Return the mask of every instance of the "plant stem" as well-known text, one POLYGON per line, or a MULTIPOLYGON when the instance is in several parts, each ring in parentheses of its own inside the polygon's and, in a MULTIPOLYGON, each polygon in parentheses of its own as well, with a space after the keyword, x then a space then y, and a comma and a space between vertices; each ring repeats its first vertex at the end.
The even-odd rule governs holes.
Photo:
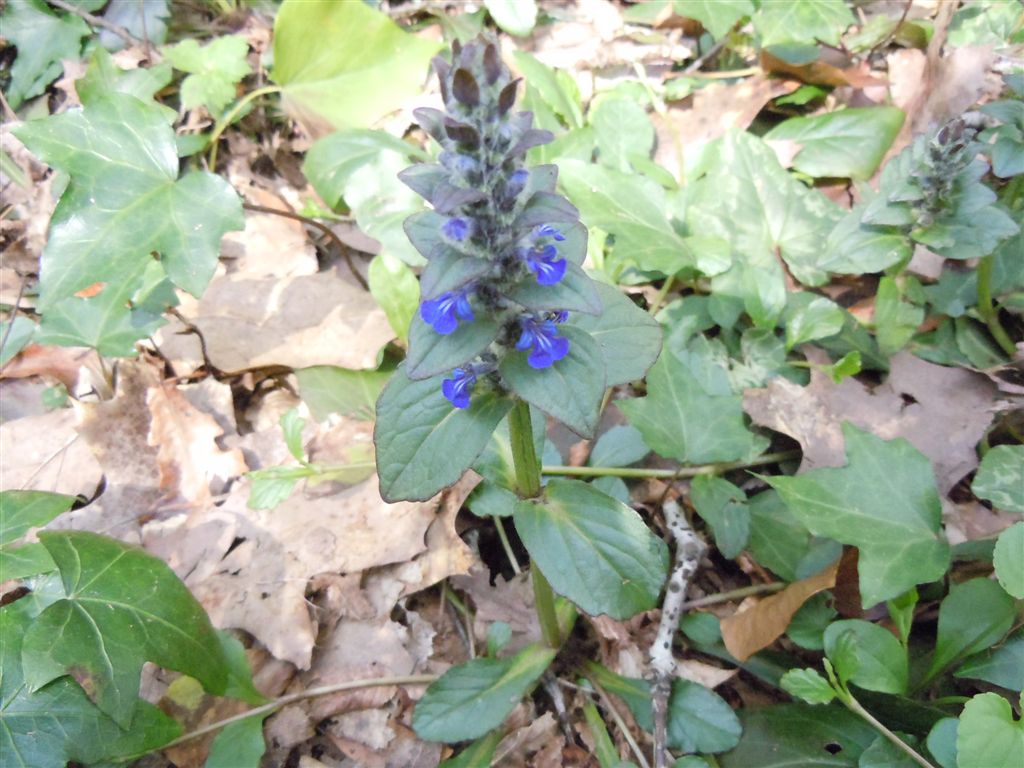
MULTIPOLYGON (((540 466, 537 458, 533 440, 532 424, 529 405, 524 400, 518 400, 509 415, 509 431, 518 493, 521 498, 527 499, 535 497, 540 493, 541 487, 540 466)), ((551 648, 558 649, 562 642, 562 634, 555 608, 555 597, 550 585, 535 563, 530 570, 535 600, 535 606, 545 643, 551 648)))
POLYGON ((1012 359, 1016 353, 1016 347, 1001 324, 992 297, 991 284, 993 265, 993 253, 981 258, 977 268, 978 313, 986 323, 992 336, 1006 354, 1012 359))
POLYGON ((270 85, 252 91, 241 98, 216 124, 211 134, 210 140, 209 165, 211 171, 215 173, 219 138, 226 129, 246 106, 257 98, 268 94, 280 92, 282 88, 276 85, 270 85))
POLYGON ((515 574, 518 575, 522 572, 510 543, 502 521, 500 517, 495 516, 494 521, 501 543, 508 559, 515 574))
POLYGON ((420 685, 432 683, 437 679, 437 675, 410 675, 386 678, 370 679, 363 679, 307 689, 297 693, 286 695, 254 708, 225 719, 215 722, 183 735, 157 749, 163 750, 175 747, 194 740, 236 722, 255 716, 268 715, 285 706, 302 700, 329 695, 345 691, 372 687, 402 685, 420 685))
POLYGON ((765 465, 799 457, 801 452, 795 450, 764 454, 752 460, 692 466, 678 469, 661 469, 637 467, 579 467, 551 465, 541 467, 543 475, 579 477, 593 477, 610 476, 628 478, 686 478, 709 474, 718 474, 732 470, 765 465))
POLYGON ((921 755, 867 711, 852 695, 847 694, 839 697, 846 707, 869 723, 899 749, 907 755, 915 762, 923 768, 936 768, 921 755))
POLYGON ((683 611, 722 603, 755 595, 778 592, 788 585, 784 582, 770 582, 772 583, 757 584, 707 596, 684 602, 680 607, 683 611))

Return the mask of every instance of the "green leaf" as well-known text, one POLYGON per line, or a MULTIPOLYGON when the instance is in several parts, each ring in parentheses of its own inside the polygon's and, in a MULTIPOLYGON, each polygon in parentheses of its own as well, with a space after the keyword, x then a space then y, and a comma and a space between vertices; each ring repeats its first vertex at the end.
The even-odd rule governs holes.
POLYGON ((799 345, 817 339, 833 336, 841 332, 845 321, 845 316, 841 308, 828 298, 804 292, 789 294, 784 320, 786 336, 786 349, 790 350, 799 345))
POLYGON ((795 169, 815 178, 834 177, 867 180, 874 174, 903 124, 905 114, 898 108, 881 106, 868 108, 849 108, 810 117, 795 117, 781 123, 764 135, 764 140, 770 143, 774 141, 795 142, 800 148, 791 163, 795 169))
POLYGON ((781 686, 787 693, 808 703, 816 705, 830 703, 835 697, 835 692, 830 683, 815 670, 810 668, 789 670, 782 678, 781 686))
POLYGON ((775 490, 768 490, 755 496, 750 500, 749 549, 758 563, 768 568, 786 581, 796 581, 798 565, 808 553, 811 537, 807 529, 789 509, 775 490))
POLYGON ((675 10, 679 15, 698 20, 716 41, 723 37, 742 18, 754 13, 754 4, 749 0, 675 0, 675 10))
POLYGON ((848 634, 853 638, 853 650, 858 662, 856 670, 845 679, 864 689, 894 694, 904 694, 906 690, 908 671, 906 650, 892 633, 873 623, 861 620, 844 620, 831 623, 824 632, 824 647, 826 653, 831 659, 841 636, 848 634))
POLYGON ((17 109, 24 100, 41 94, 63 72, 62 59, 78 60, 81 50, 81 39, 91 34, 89 28, 77 15, 55 16, 41 0, 21 0, 8 3, 0 21, 4 38, 17 48, 17 55, 10 67, 10 81, 4 90, 11 108, 17 109))
POLYGON ((0 573, 5 581, 13 579, 23 579, 56 570, 56 566, 43 545, 38 543, 29 543, 18 546, 12 545, 0 547, 0 573))
MULTIPOLYGON (((147 103, 153 102, 154 95, 168 85, 172 80, 173 72, 171 65, 167 62, 145 68, 140 67, 130 70, 123 70, 116 66, 110 53, 104 47, 97 47, 84 76, 75 82, 75 90, 84 106, 89 106, 109 92, 125 93, 147 103)), ((163 112, 168 123, 172 123, 177 116, 176 110, 157 104, 163 112)))
POLYGON ((223 651, 205 612, 186 587, 163 561, 116 541, 87 532, 42 532, 39 536, 60 571, 66 596, 46 608, 25 633, 22 660, 26 682, 34 691, 65 674, 73 674, 103 712, 127 729, 137 709, 140 672, 146 660, 197 678, 210 693, 224 693, 227 679, 223 651))
POLYGON ((0 339, 3 345, 0 349, 0 367, 2 367, 23 349, 29 342, 36 330, 36 323, 24 316, 19 315, 10 320, 0 321, 0 339))
POLYGON ((863 751, 874 741, 878 734, 874 728, 854 714, 842 708, 792 704, 740 710, 744 730, 740 742, 735 749, 718 758, 721 768, 793 768, 797 766, 820 768, 857 768, 857 761, 863 751))
POLYGON ((711 526, 717 546, 722 556, 728 559, 736 558, 747 544, 750 521, 750 514, 746 505, 746 496, 742 490, 724 479, 708 475, 695 477, 691 486, 691 500, 699 516, 711 526))
POLYGON ((419 283, 416 276, 408 266, 387 252, 381 252, 374 257, 369 266, 368 273, 368 280, 371 293, 385 313, 389 322, 397 337, 403 341, 407 340, 411 322, 418 309, 420 296, 419 283))
POLYGON ((483 450, 495 428, 512 406, 512 400, 490 392, 479 392, 473 395, 470 406, 465 409, 455 409, 441 392, 441 377, 416 381, 407 378, 403 364, 395 373, 378 401, 375 431, 376 456, 382 497, 387 501, 428 499, 457 480, 483 450))
POLYGON ((289 453, 298 461, 302 461, 306 457, 302 441, 302 432, 305 425, 305 419, 300 416, 297 408, 291 408, 282 415, 279 421, 289 453))
POLYGON ((958 47, 976 45, 992 45, 1001 47, 1007 44, 1013 31, 1020 28, 1020 10, 1012 4, 989 0, 984 0, 960 7, 954 14, 949 27, 949 44, 958 47))
POLYGON ((589 112, 588 119, 594 130, 598 151, 598 161, 604 165, 619 171, 629 173, 632 169, 630 158, 635 156, 645 158, 649 157, 655 143, 655 133, 654 128, 643 107, 633 101, 620 98, 606 98, 598 102, 589 112))
POLYGON ((454 742, 478 738, 500 725, 520 700, 532 687, 547 668, 555 656, 554 650, 531 645, 512 657, 504 659, 479 658, 451 668, 429 687, 416 706, 413 717, 413 727, 419 737, 429 741, 454 742))
POLYGON ((285 0, 277 11, 274 27, 274 66, 271 79, 283 87, 283 103, 290 112, 318 123, 325 122, 335 129, 370 126, 420 93, 426 78, 429 59, 440 49, 438 44, 406 33, 385 15, 360 2, 334 2, 330 0, 285 0))
MULTIPOLYGON (((875 740, 862 754, 858 762, 858 768, 917 768, 920 764, 898 747, 884 735, 879 735, 875 740)), ((916 747, 916 739, 905 734, 899 734, 911 747, 916 747)))
POLYGON ((655 607, 667 574, 668 554, 666 544, 650 531, 634 510, 580 481, 552 478, 539 501, 522 501, 516 505, 514 518, 517 530, 532 559, 558 593, 565 596, 591 615, 606 614, 620 620, 655 607))
POLYGON ((543 101, 571 128, 580 128, 584 125, 579 89, 571 74, 564 70, 548 67, 531 55, 523 51, 516 51, 512 54, 516 67, 526 79, 528 89, 534 89, 543 101))
POLYGON ((876 335, 880 352, 884 355, 891 356, 904 347, 914 334, 924 319, 924 309, 903 300, 901 289, 892 277, 883 277, 879 283, 874 310, 874 319, 876 335))
POLYGON ((841 33, 856 21, 844 0, 789 0, 785 2, 764 2, 753 17, 753 24, 761 39, 762 46, 767 47, 791 43, 814 43, 819 41, 831 45, 838 45, 841 33))
POLYGON ((204 768, 259 768, 260 762, 266 749, 266 744, 263 732, 263 722, 266 714, 252 716, 230 724, 220 731, 211 744, 204 768))
POLYGON ((190 73, 181 84, 180 96, 182 105, 186 110, 205 105, 215 116, 237 97, 236 86, 243 78, 252 72, 247 60, 249 46, 246 37, 239 35, 226 35, 214 39, 204 47, 191 37, 163 50, 164 55, 175 69, 190 73))
POLYGON ((640 430, 646 443, 658 454, 690 464, 738 460, 751 455, 757 446, 754 435, 745 427, 741 396, 733 394, 724 370, 716 366, 698 346, 677 355, 668 349, 648 375, 646 397, 618 401, 618 405, 632 424, 640 430), (713 378, 702 378, 702 372, 710 366, 713 378))
POLYGON ((926 744, 929 751, 941 768, 957 768, 956 749, 956 733, 959 722, 957 718, 949 717, 937 721, 928 734, 926 744))
POLYGON ((375 403, 394 371, 368 370, 354 370, 333 366, 314 366, 295 370, 299 385, 300 395, 317 421, 324 421, 332 413, 368 421, 373 420, 375 403))
POLYGON ((997 540, 993 554, 993 563, 997 579, 1005 591, 1015 598, 1024 599, 1024 547, 1024 522, 1018 522, 1001 533, 997 540))
POLYGON ((254 706, 262 705, 268 701, 256 688, 253 681, 253 674, 244 647, 241 642, 228 632, 223 630, 218 630, 217 634, 220 642, 228 672, 228 681, 224 692, 225 696, 241 700, 254 706))
POLYGON ((984 578, 976 578, 951 588, 949 595, 942 602, 939 610, 938 629, 934 654, 926 676, 928 681, 963 657, 985 650, 1004 637, 1013 624, 1015 615, 1014 601, 994 582, 984 578))
POLYGON ((812 470, 797 477, 765 478, 780 494, 790 509, 812 533, 859 548, 859 579, 863 605, 869 607, 905 592, 915 585, 941 579, 949 563, 949 546, 941 532, 941 506, 930 461, 903 438, 886 442, 845 422, 843 427, 848 463, 845 468, 812 470))
POLYGON ((1009 512, 1024 512, 1024 446, 1001 445, 991 449, 983 458, 971 486, 975 495, 990 502, 997 507, 1009 512))
POLYGON ((40 491, 2 491, 0 495, 0 545, 7 545, 21 538, 32 528, 44 526, 56 517, 71 508, 76 499, 72 496, 40 491))
POLYGON ((532 31, 536 22, 538 10, 536 0, 484 0, 484 4, 495 23, 504 31, 518 37, 525 37, 532 31))
POLYGON ((497 337, 500 327, 496 321, 488 317, 478 316, 474 321, 461 323, 451 334, 441 335, 425 322, 418 312, 413 315, 409 331, 409 350, 405 363, 409 377, 418 380, 424 379, 448 372, 474 358, 485 350, 497 337))
POLYGON ((615 425, 599 436, 591 451, 588 461, 588 466, 599 467, 624 467, 637 463, 650 453, 650 449, 644 441, 642 436, 638 430, 628 425, 615 425))
POLYGON ((662 345, 662 330, 657 321, 637 306, 617 288, 601 283, 594 283, 603 304, 603 311, 599 316, 573 315, 565 327, 578 328, 586 332, 597 342, 604 360, 606 375, 605 386, 612 387, 641 379, 658 358, 662 345))
POLYGON ((600 347, 586 332, 570 326, 563 326, 559 333, 570 341, 569 351, 566 357, 543 369, 534 369, 528 364, 526 352, 511 351, 500 364, 500 373, 507 385, 515 394, 564 424, 582 436, 590 437, 596 428, 605 385, 600 347))
POLYGON ((1018 692, 1024 691, 1024 629, 1020 629, 1011 635, 1002 645, 968 658, 955 673, 956 677, 979 679, 1018 692))
POLYGON ((90 702, 80 686, 69 677, 62 677, 32 693, 22 676, 22 640, 31 625, 27 602, 23 599, 0 609, 0 636, 4 641, 0 649, 0 755, 4 755, 4 765, 19 768, 64 765, 70 760, 89 764, 124 759, 156 749, 180 735, 182 729, 176 722, 148 702, 140 701, 130 729, 125 731, 90 702))
POLYGON ((993 693, 982 693, 972 698, 964 707, 957 730, 957 768, 1018 768, 1021 756, 1024 752, 1024 720, 1015 720, 1010 704, 1000 695, 993 693))
POLYGON ((494 754, 497 747, 504 735, 501 730, 495 729, 485 736, 475 741, 463 750, 456 756, 449 758, 441 763, 438 768, 477 768, 481 766, 490 766, 493 761, 494 754))
POLYGON ((206 286, 216 266, 222 234, 244 225, 239 197, 223 178, 204 172, 189 173, 179 180, 174 133, 159 109, 127 95, 112 93, 84 108, 25 124, 16 131, 28 147, 50 165, 71 175, 71 180, 51 223, 49 239, 41 261, 40 308, 43 313, 41 331, 60 326, 46 315, 52 309, 70 304, 72 295, 97 283, 106 283, 99 295, 79 302, 94 302, 106 323, 116 325, 129 316, 127 302, 144 284, 153 251, 161 254, 160 264, 174 284, 198 296, 206 286), (101 305, 108 296, 114 304, 101 305))
MULTIPOLYGON (((473 465, 473 469, 489 482, 503 489, 514 490, 516 486, 516 474, 509 430, 508 419, 503 419, 493 432, 485 447, 473 465)), ((539 458, 544 454, 546 423, 544 415, 537 409, 531 409, 532 433, 535 453, 539 458)))

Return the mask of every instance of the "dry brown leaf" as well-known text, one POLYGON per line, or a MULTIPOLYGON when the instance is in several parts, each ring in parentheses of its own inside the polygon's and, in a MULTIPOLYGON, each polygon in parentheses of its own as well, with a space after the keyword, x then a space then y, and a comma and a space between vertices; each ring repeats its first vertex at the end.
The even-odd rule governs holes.
POLYGON ((72 409, 60 409, 36 416, 21 418, 0 424, 0 454, 3 458, 2 487, 6 490, 22 489, 48 491, 91 498, 99 487, 103 474, 103 470, 85 441, 81 439, 75 429, 78 419, 72 409))
POLYGON ((58 347, 29 344, 3 368, 0 378, 24 378, 34 376, 44 376, 53 378, 63 384, 70 394, 81 393, 79 387, 80 379, 91 388, 101 387, 104 395, 107 389, 105 384, 97 385, 103 378, 99 357, 94 349, 79 347, 58 347))
MULTIPOLYGON (((222 255, 230 275, 235 279, 260 279, 272 277, 281 278, 315 274, 319 268, 315 251, 301 222, 279 215, 262 212, 245 211, 245 229, 240 232, 230 232, 222 239, 222 255)), ((257 205, 276 210, 288 212, 288 205, 277 196, 252 185, 246 192, 246 198, 257 205)))
POLYGON ((801 387, 780 377, 771 380, 766 388, 747 390, 744 394, 744 408, 755 423, 789 435, 801 443, 804 453, 800 471, 823 467, 840 467, 846 464, 841 424, 847 421, 884 439, 906 438, 932 461, 940 490, 944 494, 977 465, 976 446, 992 419, 992 405, 995 387, 982 376, 967 370, 930 364, 905 351, 892 358, 890 375, 884 383, 872 390, 854 379, 845 379, 837 386, 822 371, 812 371, 810 386, 801 387))
POLYGON ((472 599, 474 610, 474 634, 478 641, 485 641, 489 625, 496 621, 504 621, 510 625, 512 636, 506 648, 510 652, 517 651, 528 645, 541 639, 540 627, 534 608, 534 599, 529 574, 524 573, 507 580, 499 576, 492 587, 490 580, 490 571, 484 564, 476 563, 467 574, 452 577, 450 582, 453 588, 463 591, 472 599))
POLYGON ((721 632, 725 646, 738 661, 742 662, 771 644, 785 632, 793 616, 806 601, 816 594, 834 586, 838 567, 838 560, 832 566, 811 577, 792 583, 781 591, 757 602, 754 606, 721 621, 721 632))
POLYGON ((804 65, 791 64, 773 55, 764 49, 760 53, 760 66, 767 72, 786 75, 805 83, 825 85, 833 87, 852 86, 859 89, 876 86, 884 86, 887 80, 873 76, 868 69, 866 63, 853 67, 848 57, 841 56, 836 62, 831 63, 823 58, 804 65))

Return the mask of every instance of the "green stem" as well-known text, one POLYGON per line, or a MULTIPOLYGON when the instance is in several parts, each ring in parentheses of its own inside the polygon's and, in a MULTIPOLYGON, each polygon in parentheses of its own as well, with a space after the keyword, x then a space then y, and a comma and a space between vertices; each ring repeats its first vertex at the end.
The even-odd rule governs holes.
POLYGON ((269 85, 252 91, 240 99, 216 124, 211 134, 210 140, 209 165, 211 171, 215 173, 219 138, 226 129, 249 103, 262 96, 282 91, 281 86, 269 85))
POLYGON ((993 253, 981 258, 977 268, 978 312, 987 325, 992 336, 1006 354, 1012 358, 1016 355, 1016 347, 1001 324, 992 297, 991 284, 993 265, 993 253))
POLYGON ((848 693, 844 696, 840 696, 840 700, 846 707, 869 723, 899 749, 907 755, 915 762, 923 768, 936 768, 932 764, 867 711, 853 696, 848 693))
POLYGON ((501 543, 515 575, 521 574, 521 569, 516 558, 502 521, 500 517, 495 516, 494 521, 501 543))
MULTIPOLYGON (((509 431, 518 493, 520 497, 528 499, 539 495, 541 488, 540 466, 535 451, 529 404, 518 399, 509 416, 509 431)), ((545 643, 550 647, 556 649, 560 647, 562 642, 562 635, 555 608, 555 598, 552 588, 535 563, 531 569, 536 611, 545 643)))
POLYGON ((628 478, 686 478, 709 474, 718 474, 732 470, 765 465, 799 457, 801 452, 793 450, 764 454, 752 460, 699 465, 677 469, 661 469, 637 467, 579 467, 550 465, 541 467, 543 475, 579 477, 595 477, 610 476, 628 478))

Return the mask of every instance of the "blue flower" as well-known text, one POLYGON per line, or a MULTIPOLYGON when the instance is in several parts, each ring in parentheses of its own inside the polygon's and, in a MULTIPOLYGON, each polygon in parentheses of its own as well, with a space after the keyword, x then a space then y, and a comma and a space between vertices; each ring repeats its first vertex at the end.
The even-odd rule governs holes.
POLYGON ((538 284, 543 285, 552 285, 558 283, 564 275, 567 267, 566 259, 559 259, 557 248, 553 245, 549 244, 539 248, 523 249, 519 251, 526 262, 529 269, 535 273, 538 284))
POLYGON ((520 169, 515 171, 508 177, 506 189, 510 197, 516 197, 524 189, 530 173, 524 169, 520 169))
POLYGON ((555 240, 560 242, 565 240, 565 237, 559 229, 549 224, 545 224, 537 227, 534 229, 532 237, 536 240, 545 237, 551 237, 555 240))
POLYGON ((468 298, 469 290, 465 289, 457 292, 447 292, 435 299, 422 302, 420 309, 420 315, 425 322, 433 327, 436 332, 442 335, 448 335, 455 331, 461 319, 468 322, 474 321, 474 314, 468 298))
POLYGON ((541 319, 532 315, 525 315, 520 318, 521 335, 516 345, 516 349, 522 351, 532 347, 532 351, 526 360, 533 369, 541 369, 549 367, 566 356, 569 350, 569 340, 559 335, 555 319, 541 319))
POLYGON ((442 393, 452 404, 456 408, 463 409, 469 406, 471 391, 477 380, 477 376, 472 365, 466 368, 457 368, 452 371, 451 378, 445 379, 442 383, 442 393))
POLYGON ((471 226, 469 221, 460 217, 450 217, 442 226, 442 231, 445 236, 451 239, 459 242, 463 241, 470 232, 471 226))

